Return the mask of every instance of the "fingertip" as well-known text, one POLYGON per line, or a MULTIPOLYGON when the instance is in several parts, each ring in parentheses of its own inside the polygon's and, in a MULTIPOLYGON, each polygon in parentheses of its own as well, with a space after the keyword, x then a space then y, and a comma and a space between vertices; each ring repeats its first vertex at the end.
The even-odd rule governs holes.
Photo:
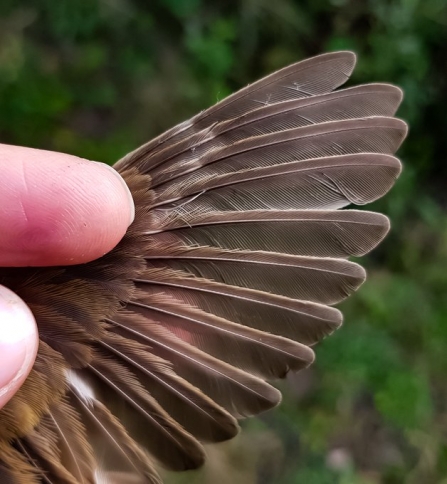
POLYGON ((100 257, 117 245, 124 235, 134 216, 134 206, 131 194, 124 181, 114 169, 104 164, 89 161, 65 154, 5 145, 0 145, 0 170, 2 175, 0 181, 0 226, 5 227, 0 233, 0 266, 47 266, 80 264, 100 257))
POLYGON ((123 201, 122 205, 123 211, 123 217, 128 216, 128 222, 127 227, 131 225, 135 218, 135 207, 132 194, 126 182, 116 170, 111 166, 104 163, 98 162, 91 162, 96 164, 100 169, 105 171, 104 176, 107 177, 111 177, 118 185, 117 190, 122 192, 121 196, 118 192, 118 198, 121 198, 123 201))
POLYGON ((20 387, 25 380, 31 370, 34 363, 38 347, 38 334, 35 320, 30 310, 22 300, 14 293, 4 286, 0 286, 0 353, 1 357, 0 374, 0 408, 2 408, 12 397, 20 387))

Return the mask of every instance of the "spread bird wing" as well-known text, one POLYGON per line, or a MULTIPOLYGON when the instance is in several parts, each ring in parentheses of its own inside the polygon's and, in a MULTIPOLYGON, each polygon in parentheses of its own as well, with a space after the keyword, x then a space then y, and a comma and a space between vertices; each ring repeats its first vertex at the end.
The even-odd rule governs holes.
MULTIPOLYGON (((111 253, 93 263, 34 274, 10 274, 16 282, 14 289, 26 300, 36 314, 42 342, 61 355, 65 363, 65 395, 47 409, 29 437, 18 438, 0 469, 14 483, 21 483, 17 468, 22 469, 28 482, 69 483, 160 482, 155 468, 158 464, 178 471, 196 468, 204 462, 203 442, 219 442, 233 437, 238 431, 237 419, 257 414, 280 403, 280 392, 267 382, 308 366, 315 359, 311 347, 341 325, 342 315, 332 305, 350 296, 365 280, 365 271, 347 258, 366 254, 381 241, 389 229, 388 219, 380 214, 343 207, 368 204, 386 194, 401 171, 400 162, 393 156, 407 134, 406 124, 394 116, 403 95, 398 88, 385 84, 372 84, 337 90, 349 77, 356 63, 353 53, 339 51, 299 62, 256 82, 128 154, 115 165, 132 190, 136 205, 136 220, 120 244, 111 253), (77 299, 66 296, 76 283, 77 299), (44 437, 53 444, 42 447, 44 437)), ((39 353, 38 360, 49 360, 47 355, 39 353)))

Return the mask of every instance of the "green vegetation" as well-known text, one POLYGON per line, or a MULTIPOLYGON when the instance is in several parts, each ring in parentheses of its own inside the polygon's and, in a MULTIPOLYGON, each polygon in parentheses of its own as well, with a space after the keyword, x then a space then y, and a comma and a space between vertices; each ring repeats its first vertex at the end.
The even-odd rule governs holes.
POLYGON ((60 151, 110 163, 148 139, 262 75, 307 56, 329 50, 353 49, 360 58, 351 83, 385 81, 402 86, 406 96, 399 115, 411 124, 409 137, 400 153, 406 169, 390 195, 374 205, 392 219, 392 232, 383 245, 364 261, 371 277, 355 297, 342 305, 346 323, 339 332, 318 346, 316 366, 284 383, 285 401, 281 408, 245 425, 247 432, 234 443, 210 450, 210 465, 200 473, 185 477, 169 476, 168 483, 354 484, 447 483, 447 213, 447 71, 446 66, 447 0, 308 0, 248 0, 241 2, 225 0, 1 0, 0 11, 0 141, 60 151))

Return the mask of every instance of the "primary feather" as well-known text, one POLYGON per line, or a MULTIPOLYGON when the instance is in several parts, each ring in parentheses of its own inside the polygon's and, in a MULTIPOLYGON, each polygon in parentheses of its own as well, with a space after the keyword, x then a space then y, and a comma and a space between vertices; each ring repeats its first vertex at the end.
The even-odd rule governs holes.
POLYGON ((118 246, 104 257, 90 263, 72 267, 0 270, 1 281, 20 295, 33 310, 39 329, 41 343, 34 370, 17 395, 0 411, 0 482, 15 484, 159 483, 157 464, 180 471, 199 467, 205 458, 201 442, 219 442, 233 437, 238 431, 237 419, 269 409, 280 402, 280 393, 267 382, 309 365, 315 357, 310 347, 341 325, 341 312, 331 307, 357 289, 366 278, 363 268, 345 259, 370 252, 390 229, 386 216, 360 210, 338 210, 350 204, 363 205, 383 196, 390 188, 402 169, 394 154, 406 135, 406 124, 393 117, 403 95, 397 87, 378 83, 335 91, 348 78, 356 62, 353 53, 337 52, 299 62, 249 86, 130 153, 115 165, 130 187, 136 206, 136 220, 118 246))

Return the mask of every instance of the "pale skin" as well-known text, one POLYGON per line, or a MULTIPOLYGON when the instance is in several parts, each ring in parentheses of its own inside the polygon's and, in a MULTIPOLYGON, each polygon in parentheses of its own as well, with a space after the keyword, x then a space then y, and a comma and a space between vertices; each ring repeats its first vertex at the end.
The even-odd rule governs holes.
MULTIPOLYGON (((134 206, 129 190, 120 176, 107 165, 96 163, 65 154, 6 145, 0 145, 0 267, 49 266, 80 264, 96 259, 111 250, 120 241, 134 217, 134 206)), ((0 285, 0 409, 12 397, 26 378, 33 365, 38 345, 38 333, 32 313, 21 299, 7 288, 0 285)))

